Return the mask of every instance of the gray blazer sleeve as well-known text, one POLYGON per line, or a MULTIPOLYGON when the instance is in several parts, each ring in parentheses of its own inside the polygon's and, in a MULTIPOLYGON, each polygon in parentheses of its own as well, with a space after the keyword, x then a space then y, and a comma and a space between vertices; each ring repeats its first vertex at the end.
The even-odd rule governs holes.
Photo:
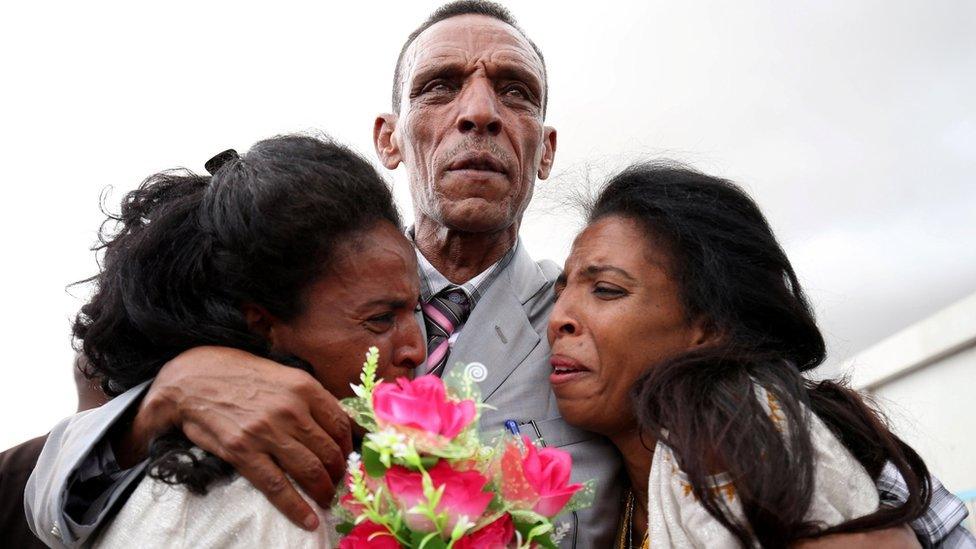
POLYGON ((77 414, 62 421, 52 430, 26 486, 24 497, 26 517, 31 530, 47 545, 53 547, 78 547, 85 544, 136 480, 141 478, 145 463, 124 471, 104 470, 115 464, 105 434, 125 413, 131 406, 137 406, 151 382, 147 381, 108 402, 102 407, 77 414), (101 476, 107 479, 102 494, 72 494, 72 489, 78 489, 84 480, 101 476), (88 500, 72 513, 68 503, 73 500, 88 500))

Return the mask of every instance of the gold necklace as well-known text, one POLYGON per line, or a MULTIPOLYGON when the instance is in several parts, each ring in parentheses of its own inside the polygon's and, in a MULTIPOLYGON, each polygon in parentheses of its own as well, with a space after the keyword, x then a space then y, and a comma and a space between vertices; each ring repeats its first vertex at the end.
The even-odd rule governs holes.
MULTIPOLYGON (((633 533, 634 529, 633 522, 634 511, 636 506, 636 499, 632 491, 628 491, 624 514, 618 531, 617 540, 615 545, 616 549, 635 549, 633 542, 633 533)), ((645 532, 639 549, 649 549, 650 546, 648 533, 645 532)))

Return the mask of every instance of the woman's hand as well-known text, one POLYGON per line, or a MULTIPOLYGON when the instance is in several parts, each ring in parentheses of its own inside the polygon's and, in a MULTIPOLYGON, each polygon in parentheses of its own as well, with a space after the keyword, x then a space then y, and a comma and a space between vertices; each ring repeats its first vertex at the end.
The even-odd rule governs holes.
POLYGON ((268 497, 272 504, 299 526, 309 529, 318 528, 318 518, 285 475, 291 476, 321 507, 328 507, 345 470, 345 457, 352 451, 351 422, 332 395, 307 373, 234 349, 219 347, 200 347, 186 351, 166 364, 155 379, 133 420, 131 426, 114 445, 119 463, 126 467, 145 458, 150 440, 173 428, 178 428, 195 444, 227 462, 268 497))
POLYGON ((922 547, 914 531, 907 524, 902 526, 867 532, 851 534, 836 534, 814 539, 801 541, 793 545, 793 549, 857 549, 861 548, 870 549, 881 547, 887 548, 918 549, 922 547))

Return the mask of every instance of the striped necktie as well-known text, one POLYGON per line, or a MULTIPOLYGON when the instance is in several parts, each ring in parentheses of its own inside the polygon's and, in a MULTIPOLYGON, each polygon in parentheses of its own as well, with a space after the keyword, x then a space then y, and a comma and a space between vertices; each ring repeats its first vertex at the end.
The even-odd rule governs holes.
POLYGON ((470 313, 471 307, 469 298, 461 288, 455 287, 450 287, 443 290, 434 296, 426 303, 422 304, 422 308, 427 332, 428 368, 427 373, 440 376, 443 372, 450 350, 450 338, 465 322, 470 313))

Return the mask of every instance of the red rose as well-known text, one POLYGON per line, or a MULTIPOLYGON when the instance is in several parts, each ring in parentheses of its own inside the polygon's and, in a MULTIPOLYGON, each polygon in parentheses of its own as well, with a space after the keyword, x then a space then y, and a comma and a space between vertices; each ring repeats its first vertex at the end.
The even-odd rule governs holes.
POLYGON ((375 549, 400 549, 400 544, 389 530, 385 527, 369 521, 364 521, 352 529, 346 536, 342 538, 339 545, 339 549, 360 549, 364 548, 375 549))
MULTIPOLYGON (((461 516, 466 516, 469 521, 476 522, 493 498, 492 494, 482 491, 489 480, 477 471, 456 471, 446 461, 442 460, 428 471, 434 488, 444 487, 444 491, 436 509, 437 513, 446 512, 448 516, 445 531, 450 532, 461 516)), ((425 500, 422 485, 422 474, 397 465, 386 471, 385 478, 390 493, 404 512, 405 521, 412 530, 428 532, 435 530, 434 526, 428 518, 418 513, 406 512, 425 500)))
POLYGON ((505 549, 513 539, 515 533, 515 529, 510 515, 506 513, 501 517, 493 522, 479 529, 460 538, 453 546, 454 549, 505 549))
POLYGON ((582 484, 569 484, 572 462, 571 457, 567 452, 553 448, 537 449, 527 437, 523 437, 525 449, 524 455, 516 443, 512 442, 508 444, 501 459, 501 492, 507 500, 519 503, 518 508, 527 508, 547 517, 552 517, 559 513, 574 494, 581 489, 582 484))

